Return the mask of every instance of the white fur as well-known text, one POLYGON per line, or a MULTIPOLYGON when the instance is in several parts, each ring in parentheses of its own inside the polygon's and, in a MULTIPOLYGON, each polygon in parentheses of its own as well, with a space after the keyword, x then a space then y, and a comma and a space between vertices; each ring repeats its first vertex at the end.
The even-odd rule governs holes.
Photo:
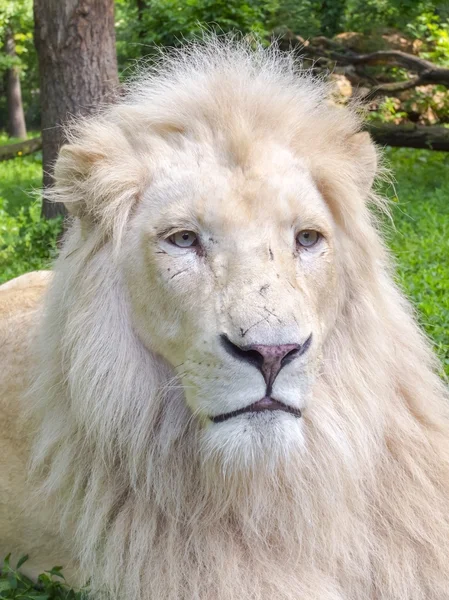
POLYGON ((372 201, 383 204, 370 190, 375 170, 375 152, 361 129, 357 112, 330 106, 325 85, 298 71, 293 59, 271 50, 251 50, 243 44, 214 41, 169 56, 132 86, 127 97, 101 115, 76 125, 57 163, 54 198, 66 202, 75 217, 57 263, 39 343, 40 367, 32 392, 34 417, 41 422, 34 449, 34 475, 45 478, 41 488, 56 501, 65 535, 73 536, 74 553, 97 593, 136 600, 437 600, 449 599, 449 450, 448 405, 432 354, 391 278, 388 258, 367 205, 372 201), (283 401, 304 410, 302 420, 284 413, 243 416, 215 425, 207 417, 248 405, 264 395, 264 383, 256 368, 228 357, 218 342, 223 332, 236 342, 273 344, 300 343, 313 332, 311 351, 282 369, 273 391, 283 401), (156 232, 172 226, 201 231, 205 256, 163 245, 156 232), (309 253, 295 251, 295 230, 315 226, 326 234, 322 245, 309 253))

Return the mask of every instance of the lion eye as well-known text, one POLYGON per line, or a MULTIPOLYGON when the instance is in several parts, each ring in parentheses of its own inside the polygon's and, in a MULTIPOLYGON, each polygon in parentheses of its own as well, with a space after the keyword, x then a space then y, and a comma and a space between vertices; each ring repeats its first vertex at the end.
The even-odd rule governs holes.
POLYGON ((171 243, 179 247, 184 248, 195 247, 198 243, 198 237, 194 232, 185 230, 174 233, 168 239, 171 243))
POLYGON ((313 246, 317 243, 320 238, 319 232, 312 230, 303 230, 296 236, 297 244, 300 246, 308 248, 313 246))

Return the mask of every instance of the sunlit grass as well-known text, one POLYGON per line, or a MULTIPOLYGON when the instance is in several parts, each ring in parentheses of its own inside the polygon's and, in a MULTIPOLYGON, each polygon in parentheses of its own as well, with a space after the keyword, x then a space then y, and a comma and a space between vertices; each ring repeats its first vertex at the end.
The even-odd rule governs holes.
POLYGON ((396 181, 395 188, 398 196, 392 204, 393 217, 396 229, 388 227, 387 236, 388 242, 397 260, 397 274, 401 287, 417 309, 420 322, 433 341, 446 373, 449 377, 449 181, 447 175, 449 167, 449 154, 445 153, 404 149, 389 149, 388 154, 396 181))

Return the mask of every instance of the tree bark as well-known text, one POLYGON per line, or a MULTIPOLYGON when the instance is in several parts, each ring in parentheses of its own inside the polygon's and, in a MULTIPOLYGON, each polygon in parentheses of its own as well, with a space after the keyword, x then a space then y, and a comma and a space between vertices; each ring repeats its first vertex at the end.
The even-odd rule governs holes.
POLYGON ((380 144, 398 147, 406 147, 432 150, 449 151, 449 129, 443 127, 433 126, 419 126, 411 124, 401 125, 378 123, 368 123, 364 126, 376 142, 380 144))
MULTIPOLYGON (((64 142, 64 124, 73 116, 90 114, 99 106, 112 101, 118 86, 118 77, 115 44, 114 15, 114 0, 34 0, 35 40, 39 63, 42 116, 43 162, 44 173, 43 180, 44 188, 52 185, 53 179, 52 170, 60 147, 64 142)), ((43 201, 43 215, 48 218, 64 213, 64 205, 43 201)))
MULTIPOLYGON (((22 139, 26 139, 27 134, 22 100, 20 76, 20 71, 18 66, 12 66, 7 70, 6 75, 7 102, 8 112, 8 133, 10 137, 22 139)), ((12 27, 7 25, 5 35, 5 50, 8 57, 16 58, 15 43, 12 27)))
POLYGON ((146 4, 145 0, 136 0, 137 10, 138 27, 139 27, 138 31, 138 35, 139 39, 143 40, 145 37, 145 33, 143 23, 144 13, 146 9, 146 4))

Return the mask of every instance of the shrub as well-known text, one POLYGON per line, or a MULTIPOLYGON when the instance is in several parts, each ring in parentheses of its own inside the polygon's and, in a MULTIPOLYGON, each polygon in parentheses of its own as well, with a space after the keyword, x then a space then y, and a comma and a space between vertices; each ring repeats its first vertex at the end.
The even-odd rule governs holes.
POLYGON ((52 257, 56 254, 57 240, 62 228, 62 222, 60 218, 49 220, 41 220, 41 210, 40 201, 34 200, 27 206, 22 206, 16 215, 11 215, 7 201, 0 197, 0 283, 4 282, 26 272, 36 270, 49 268, 52 257))
POLYGON ((57 239, 61 232, 62 224, 60 219, 45 221, 41 219, 41 212, 40 201, 32 191, 40 187, 42 179, 42 158, 40 152, 33 155, 0 162, 0 283, 32 270, 48 268, 56 251, 57 239))
POLYGON ((19 570, 28 559, 28 556, 23 556, 18 562, 14 569, 10 563, 10 554, 4 559, 0 574, 0 599, 10 600, 88 600, 84 590, 76 591, 68 587, 62 573, 62 567, 56 567, 39 575, 37 582, 33 582, 27 577, 22 574, 19 570))

